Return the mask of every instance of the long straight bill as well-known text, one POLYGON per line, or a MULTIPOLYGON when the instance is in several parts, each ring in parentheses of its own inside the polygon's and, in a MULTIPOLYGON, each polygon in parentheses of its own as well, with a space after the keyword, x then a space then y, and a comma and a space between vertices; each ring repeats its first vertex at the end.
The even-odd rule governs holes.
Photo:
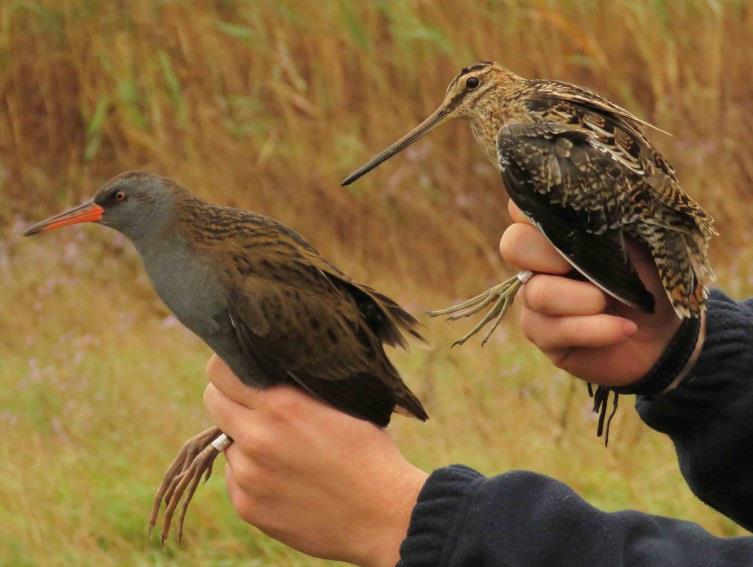
POLYGON ((341 186, 346 186, 372 170, 401 151, 421 138, 441 123, 449 114, 447 110, 440 107, 434 113, 408 133, 351 174, 342 181, 341 186))
POLYGON ((44 231, 48 231, 70 225, 87 222, 97 222, 101 220, 104 209, 92 201, 94 200, 90 200, 78 206, 44 220, 31 226, 24 232, 24 236, 28 236, 39 233, 44 231))

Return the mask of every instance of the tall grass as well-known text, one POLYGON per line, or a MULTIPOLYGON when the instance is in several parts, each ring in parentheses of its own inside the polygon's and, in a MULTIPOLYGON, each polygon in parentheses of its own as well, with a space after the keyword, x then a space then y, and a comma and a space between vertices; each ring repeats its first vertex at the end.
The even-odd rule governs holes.
POLYGON ((472 143, 466 127, 450 125, 346 192, 337 185, 346 173, 436 107, 450 77, 463 65, 480 58, 499 60, 522 75, 556 77, 593 87, 676 135, 672 138, 654 136, 679 171, 684 186, 719 218, 725 238, 735 238, 728 225, 745 226, 749 214, 735 203, 750 196, 753 174, 753 125, 750 39, 753 11, 749 2, 688 1, 682 2, 425 2, 400 0, 380 2, 172 2, 140 0, 114 4, 106 1, 64 2, 50 1, 5 2, 0 9, 0 50, 4 71, 0 76, 0 145, 3 157, 2 219, 46 213, 92 192, 101 181, 124 168, 144 167, 171 174, 208 198, 253 208, 279 217, 364 275, 385 273, 413 285, 459 294, 478 287, 478 278, 490 278, 499 265, 489 247, 506 219, 499 178, 472 143), (312 211, 327 212, 326 224, 312 211))
MULTIPOLYGON (((350 274, 385 289, 416 313, 478 290, 499 279, 502 268, 494 247, 507 219, 499 176, 485 161, 462 124, 448 125, 346 191, 337 185, 344 175, 434 109, 456 69, 477 59, 496 59, 522 75, 559 78, 597 89, 675 136, 651 135, 677 169, 684 187, 717 217, 720 234, 713 251, 722 286, 738 294, 751 293, 748 245, 753 162, 752 3, 740 1, 512 1, 466 2, 409 0, 306 2, 260 0, 255 2, 134 0, 130 2, 21 0, 0 3, 0 433, 0 564, 248 564, 310 565, 311 561, 251 532, 234 518, 216 478, 199 494, 189 522, 189 546, 164 552, 144 539, 143 524, 154 484, 181 441, 205 424, 200 402, 206 351, 173 321, 155 297, 124 240, 97 229, 76 229, 23 243, 18 236, 24 222, 78 202, 110 176, 125 169, 144 168, 173 176, 207 199, 271 214, 297 229, 350 274)), ((396 363, 426 401, 433 419, 427 426, 396 419, 395 435, 410 458, 428 469, 459 460, 491 473, 514 467, 533 468, 567 481, 596 504, 609 508, 630 507, 693 519, 718 534, 738 533, 731 524, 695 501, 683 485, 667 440, 646 431, 624 407, 609 451, 596 442, 584 392, 521 341, 512 317, 492 345, 446 349, 460 328, 431 323, 433 349, 395 355, 396 363)))

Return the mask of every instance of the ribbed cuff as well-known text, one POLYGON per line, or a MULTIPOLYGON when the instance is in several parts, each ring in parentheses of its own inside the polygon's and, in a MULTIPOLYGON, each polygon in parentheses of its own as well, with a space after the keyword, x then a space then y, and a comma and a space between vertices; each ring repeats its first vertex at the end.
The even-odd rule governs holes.
POLYGON ((463 515, 464 503, 469 490, 479 481, 484 479, 483 475, 463 465, 453 465, 448 467, 435 470, 429 477, 420 493, 411 517, 408 533, 401 545, 399 567, 435 567, 442 564, 442 558, 453 549, 460 528, 456 520, 463 515))
POLYGON ((689 432, 703 425, 724 404, 728 394, 728 387, 748 377, 742 369, 753 367, 753 327, 751 323, 751 313, 719 291, 714 290, 708 302, 705 342, 698 360, 689 374, 677 388, 655 398, 639 397, 636 407, 643 420, 652 428, 673 435, 689 432))

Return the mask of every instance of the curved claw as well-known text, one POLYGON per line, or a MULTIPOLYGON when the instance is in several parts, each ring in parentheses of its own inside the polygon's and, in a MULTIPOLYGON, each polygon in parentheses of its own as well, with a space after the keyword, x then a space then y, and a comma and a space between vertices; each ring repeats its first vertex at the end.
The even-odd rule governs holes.
POLYGON ((178 519, 178 542, 182 542, 184 521, 189 504, 202 478, 206 482, 211 476, 213 462, 220 452, 215 444, 220 436, 225 437, 225 446, 231 442, 218 428, 212 427, 195 436, 185 443, 169 467, 155 495, 149 523, 149 531, 150 537, 156 524, 160 509, 163 501, 166 505, 160 544, 164 545, 168 537, 173 517, 178 505, 182 503, 178 519))
POLYGON ((155 527, 162 501, 169 501, 172 492, 170 489, 173 485, 172 480, 186 468, 199 452, 195 447, 199 444, 208 436, 218 430, 217 428, 210 428, 193 437, 184 444, 167 470, 153 500, 152 509, 149 522, 149 537, 151 538, 154 527, 155 527))

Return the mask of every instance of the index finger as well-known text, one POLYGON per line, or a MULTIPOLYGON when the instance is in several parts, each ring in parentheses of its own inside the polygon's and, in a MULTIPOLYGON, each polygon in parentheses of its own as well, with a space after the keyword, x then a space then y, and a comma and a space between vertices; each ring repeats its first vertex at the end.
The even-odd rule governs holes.
POLYGON ((259 406, 259 397, 261 390, 247 386, 240 380, 220 357, 215 354, 213 354, 206 366, 206 372, 210 382, 228 398, 237 403, 252 408, 259 406))
POLYGON ((525 215, 519 207, 510 199, 508 201, 508 211, 514 223, 515 222, 519 222, 524 223, 531 224, 529 219, 525 215))

